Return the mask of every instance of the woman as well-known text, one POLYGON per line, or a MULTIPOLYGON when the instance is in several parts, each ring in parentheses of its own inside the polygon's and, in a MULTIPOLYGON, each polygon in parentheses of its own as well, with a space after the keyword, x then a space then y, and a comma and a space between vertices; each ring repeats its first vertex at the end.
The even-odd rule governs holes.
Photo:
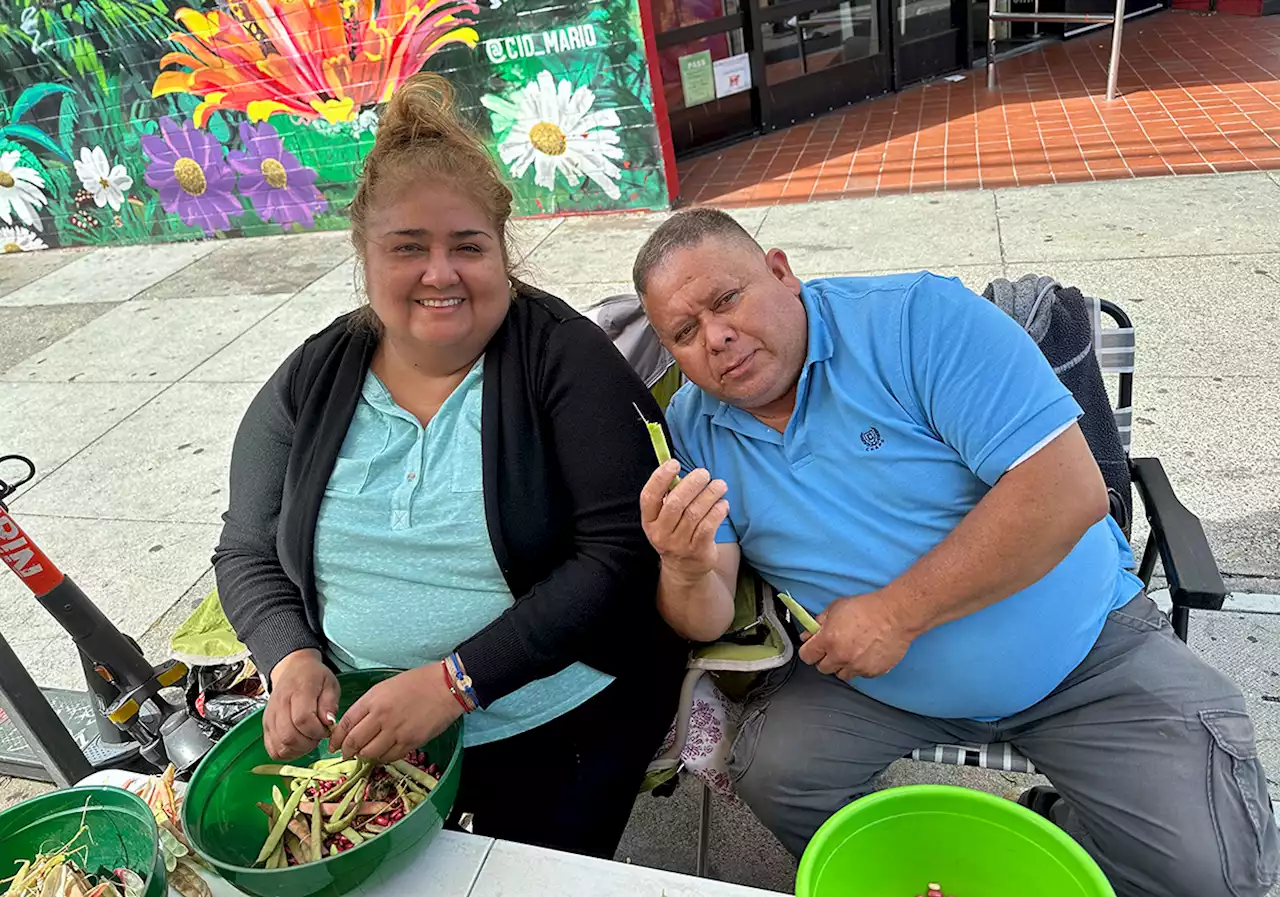
POLYGON ((336 723, 329 742, 346 754, 390 760, 428 741, 465 713, 462 786, 455 809, 472 814, 476 833, 606 857, 616 849, 639 784, 675 713, 685 647, 655 612, 657 561, 642 532, 636 496, 656 464, 633 403, 652 421, 661 414, 646 389, 599 329, 565 304, 513 279, 506 238, 512 195, 484 147, 452 114, 448 84, 434 75, 417 75, 400 88, 386 110, 350 211, 353 244, 364 269, 368 305, 306 340, 267 383, 246 412, 232 454, 230 507, 214 562, 223 607, 272 687, 264 721, 266 747, 278 759, 297 757, 325 738, 338 706, 337 669, 391 667, 405 671, 366 692, 336 723))

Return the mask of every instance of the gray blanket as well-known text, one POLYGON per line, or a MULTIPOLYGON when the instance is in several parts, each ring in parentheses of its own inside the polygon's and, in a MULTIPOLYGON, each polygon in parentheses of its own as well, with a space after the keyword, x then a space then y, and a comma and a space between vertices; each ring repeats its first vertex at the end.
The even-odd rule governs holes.
POLYGON ((996 279, 987 286, 983 295, 1016 321, 1035 341, 1059 378, 1072 393, 1085 413, 1079 423, 1111 494, 1113 513, 1126 533, 1131 519, 1132 499, 1128 461, 1115 421, 1113 407, 1105 385, 1094 349, 1094 327, 1098 326, 1096 304, 1074 287, 1063 287, 1051 277, 1028 273, 1016 281, 996 279))

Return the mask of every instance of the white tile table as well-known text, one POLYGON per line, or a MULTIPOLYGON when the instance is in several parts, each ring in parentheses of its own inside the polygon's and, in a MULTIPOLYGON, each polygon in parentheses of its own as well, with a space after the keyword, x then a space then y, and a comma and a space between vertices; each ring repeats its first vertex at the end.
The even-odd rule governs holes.
MULTIPOLYGON (((357 890, 350 892, 351 897, 779 897, 776 893, 633 865, 589 858, 449 831, 441 833, 410 862, 391 875, 376 874, 357 890)), ((208 874, 213 897, 242 897, 242 892, 208 874)), ((170 897, 179 897, 171 888, 170 897)))

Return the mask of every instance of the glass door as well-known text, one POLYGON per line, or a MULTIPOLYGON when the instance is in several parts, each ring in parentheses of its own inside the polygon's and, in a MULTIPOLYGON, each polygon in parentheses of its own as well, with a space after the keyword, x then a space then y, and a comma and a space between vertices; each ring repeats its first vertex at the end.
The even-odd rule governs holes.
POLYGON ((759 49, 759 85, 762 125, 767 129, 779 128, 890 90, 893 84, 889 55, 888 24, 878 5, 886 0, 747 0, 759 49))
POLYGON ((738 0, 653 0, 659 73, 667 108, 675 152, 681 155, 754 133, 757 129, 758 109, 750 68, 751 35, 738 0))
POLYGON ((901 89, 917 82, 967 68, 970 61, 970 0, 888 0, 893 23, 892 28, 894 47, 894 88, 901 89))

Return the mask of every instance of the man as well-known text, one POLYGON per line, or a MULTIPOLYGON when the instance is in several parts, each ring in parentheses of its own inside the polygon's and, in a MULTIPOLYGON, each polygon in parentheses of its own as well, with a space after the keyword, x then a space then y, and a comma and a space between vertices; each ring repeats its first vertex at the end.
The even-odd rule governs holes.
POLYGON ((663 560, 658 603, 670 624, 692 640, 713 641, 729 626, 740 558, 817 615, 820 631, 806 640, 792 669, 775 672, 752 699, 730 763, 738 792, 796 856, 828 815, 869 791, 884 767, 918 747, 942 743, 1011 742, 1050 778, 1056 790, 1037 790, 1027 802, 1082 840, 1122 897, 1245 897, 1264 894, 1278 874, 1277 832, 1240 689, 1191 654, 1141 588, 1126 539, 1109 515, 1105 486, 1076 421, 1081 411, 1032 341, 1006 314, 950 279, 924 274, 818 280, 801 284, 780 249, 763 250, 730 216, 701 208, 673 216, 652 235, 635 262, 634 279, 653 327, 691 382, 673 399, 667 417, 685 476, 671 489, 676 461, 657 470, 641 495, 643 526, 663 560))

